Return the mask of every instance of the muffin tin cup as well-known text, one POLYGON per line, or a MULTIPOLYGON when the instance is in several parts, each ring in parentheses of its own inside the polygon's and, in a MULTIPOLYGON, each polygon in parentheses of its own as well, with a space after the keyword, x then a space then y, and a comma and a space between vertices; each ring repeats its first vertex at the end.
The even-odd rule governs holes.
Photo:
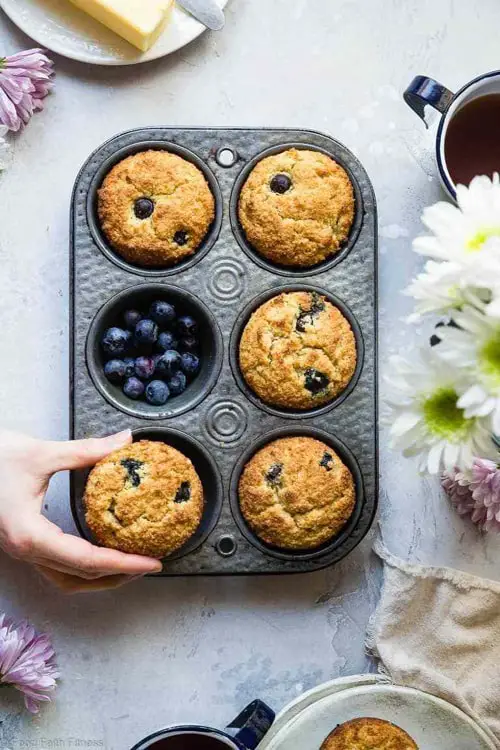
MULTIPOLYGON (((368 176, 356 157, 343 145, 324 134, 305 130, 229 128, 193 129, 146 128, 117 135, 94 152, 83 167, 74 187, 71 210, 71 322, 70 375, 71 433, 74 438, 97 436, 132 428, 135 438, 161 439, 191 456, 204 484, 207 506, 201 528, 190 543, 166 560, 160 576, 279 574, 303 573, 334 564, 358 545, 371 527, 377 505, 378 479, 377 427, 377 231, 375 198, 368 176), (279 268, 265 261, 247 246, 236 221, 237 199, 247 173, 262 157, 292 147, 321 150, 342 165, 351 177, 356 197, 356 216, 347 246, 329 260, 311 269, 279 268), (279 410, 260 401, 243 382, 237 361, 239 336, 252 310, 280 292, 298 290, 316 291, 334 303, 349 320, 356 338, 358 361, 353 379, 334 401, 307 411, 279 410), (217 217, 200 251, 188 261, 166 269, 142 269, 123 262, 109 246, 100 231, 95 210, 96 192, 109 168, 128 155, 149 148, 166 149, 189 159, 203 170, 216 197, 217 217), (335 538, 317 550, 291 552, 274 549, 257 540, 240 516, 235 486, 246 458, 271 437, 312 434, 332 446, 350 467, 358 487, 354 516, 335 538), (104 379, 99 341, 103 327, 116 322, 122 309, 140 299, 149 304, 153 297, 170 300, 196 317, 205 333, 203 369, 184 394, 171 398, 163 408, 130 401, 104 379)), ((71 500, 74 517, 81 533, 92 540, 84 521, 83 498, 88 471, 71 474, 71 500)))
POLYGON ((274 274, 301 278, 305 275, 311 276, 323 273, 332 269, 344 260, 355 245, 361 229, 364 211, 362 193, 355 176, 347 164, 337 159, 350 178, 354 193, 355 203, 355 210, 353 223, 347 240, 338 251, 329 258, 313 266, 305 267, 298 267, 278 264, 268 259, 257 251, 248 240, 239 220, 238 209, 240 194, 250 174, 257 164, 265 158, 278 154, 290 149, 318 151, 332 158, 332 153, 326 149, 309 143, 303 143, 295 141, 274 146, 263 151, 257 155, 243 168, 235 182, 231 195, 230 204, 230 219, 234 235, 241 249, 258 265, 274 274))
POLYGON ((214 174, 207 164, 192 151, 175 143, 151 141, 145 140, 121 148, 116 151, 102 163, 96 172, 89 189, 86 202, 88 227, 96 244, 106 257, 121 268, 136 274, 148 277, 163 277, 172 276, 193 267, 197 263, 208 253, 218 239, 222 223, 223 203, 220 187, 214 174), (213 195, 215 203, 215 217, 202 243, 195 253, 176 264, 172 266, 154 268, 131 263, 121 256, 114 248, 100 227, 97 209, 98 197, 98 191, 105 177, 116 164, 129 156, 145 150, 163 150, 174 154, 192 163, 201 171, 208 183, 213 195))
POLYGON ((245 450, 238 460, 233 470, 230 486, 230 501, 232 513, 236 523, 241 532, 250 543, 263 553, 282 560, 293 560, 310 561, 320 559, 328 555, 330 559, 335 556, 336 562, 349 552, 349 538, 359 522, 365 502, 365 496, 363 478, 358 462, 347 446, 332 434, 310 427, 303 427, 295 426, 276 429, 259 437, 256 442, 245 450), (309 437, 320 441, 331 447, 351 472, 354 480, 356 497, 355 507, 349 520, 336 536, 316 549, 304 550, 288 550, 279 548, 269 544, 260 539, 245 519, 240 508, 238 487, 241 475, 246 465, 258 451, 270 443, 276 440, 290 437, 309 437))
POLYGON ((280 286, 262 293, 252 300, 238 317, 232 332, 229 349, 231 366, 235 380, 246 397, 261 409, 273 415, 287 419, 301 419, 325 414, 338 406, 346 399, 356 386, 363 368, 364 356, 364 343, 361 329, 354 315, 344 302, 331 293, 321 287, 306 284, 295 283, 280 286), (324 297, 340 310, 351 326, 356 341, 357 361, 353 376, 345 388, 331 401, 313 408, 302 410, 277 407, 262 400, 248 385, 241 371, 239 360, 239 348, 242 334, 252 314, 263 304, 279 294, 298 291, 315 292, 324 297))
MULTIPOLYGON (((223 489, 221 476, 216 463, 211 455, 200 442, 179 431, 160 427, 135 428, 132 432, 133 442, 144 440, 163 442, 178 450, 190 459, 202 483, 204 492, 204 508, 202 518, 198 528, 192 537, 182 547, 164 559, 168 562, 177 560, 196 551, 207 539, 217 524, 221 511, 223 499, 223 489)), ((73 512, 80 534, 94 542, 93 536, 86 523, 83 503, 74 504, 73 512)), ((88 469, 86 476, 90 473, 88 469)))
POLYGON ((183 413, 196 407, 210 392, 217 381, 223 357, 223 344, 220 329, 213 315, 202 301, 187 291, 168 285, 146 283, 126 288, 110 299, 96 314, 89 329, 86 345, 86 357, 88 369, 95 386, 111 405, 127 414, 144 419, 164 419, 182 415, 183 413), (164 299, 173 303, 177 310, 190 314, 197 320, 200 329, 201 365, 200 371, 181 395, 170 398, 164 406, 153 406, 142 400, 135 401, 125 396, 119 386, 111 384, 104 375, 103 367, 106 361, 102 354, 100 342, 103 333, 108 327, 121 324, 121 315, 127 308, 146 309, 154 299, 164 299))

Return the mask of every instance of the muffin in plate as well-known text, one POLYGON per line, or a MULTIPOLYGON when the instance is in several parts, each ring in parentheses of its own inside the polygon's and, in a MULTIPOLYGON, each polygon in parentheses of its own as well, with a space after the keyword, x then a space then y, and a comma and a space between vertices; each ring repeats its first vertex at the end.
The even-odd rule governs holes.
POLYGON ((259 398, 269 405, 289 409, 306 410, 327 404, 338 396, 348 385, 354 374, 357 362, 357 353, 355 337, 349 322, 338 308, 322 295, 313 291, 295 291, 282 293, 268 300, 253 313, 243 331, 239 345, 239 360, 240 370, 246 383, 259 398))
POLYGON ((354 480, 350 471, 331 447, 319 440, 306 436, 298 436, 277 439, 255 453, 245 467, 240 478, 238 487, 240 509, 247 523, 259 539, 268 544, 284 550, 312 550, 331 540, 345 525, 354 511, 356 496, 354 480))
POLYGON ((98 193, 98 214, 102 231, 114 250, 130 263, 148 267, 165 267, 174 265, 194 254, 202 243, 210 228, 215 216, 215 199, 205 177, 198 167, 177 155, 164 150, 146 150, 127 157, 114 166, 106 176, 98 193))
POLYGON ((126 552, 162 558, 181 548, 196 532, 200 524, 204 507, 203 488, 199 477, 191 461, 179 451, 162 442, 144 440, 129 445, 111 454, 97 463, 90 473, 87 481, 84 498, 87 524, 99 544, 126 552))
POLYGON ((263 158, 251 172, 240 193, 238 208, 239 221, 249 243, 260 254, 272 262, 287 267, 312 267, 326 260, 337 253, 347 241, 354 220, 355 202, 353 187, 347 172, 329 156, 319 151, 291 148, 275 155, 263 158))
POLYGON ((321 750, 418 750, 418 747, 414 741, 404 730, 388 721, 375 718, 358 718, 341 724, 327 737, 321 746, 321 750))

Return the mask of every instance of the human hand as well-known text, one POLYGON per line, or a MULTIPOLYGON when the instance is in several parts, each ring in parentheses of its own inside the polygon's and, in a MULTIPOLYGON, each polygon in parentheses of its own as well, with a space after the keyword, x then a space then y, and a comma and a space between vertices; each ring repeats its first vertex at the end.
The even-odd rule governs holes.
POLYGON ((113 588, 143 575, 161 571, 161 563, 155 559, 98 547, 79 537, 66 534, 41 514, 44 499, 51 477, 59 471, 92 466, 107 455, 131 442, 131 432, 127 431, 105 438, 63 442, 43 441, 13 432, 0 431, 0 547, 14 558, 31 563, 43 576, 68 593, 113 588))

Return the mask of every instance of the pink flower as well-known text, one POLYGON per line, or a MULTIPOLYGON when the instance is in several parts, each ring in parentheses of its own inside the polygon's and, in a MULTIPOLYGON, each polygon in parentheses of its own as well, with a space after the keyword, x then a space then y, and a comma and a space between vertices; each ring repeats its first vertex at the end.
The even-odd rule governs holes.
POLYGON ((46 634, 38 634, 26 621, 16 624, 5 615, 0 614, 0 685, 11 685, 23 693, 26 707, 31 713, 36 714, 39 710, 38 702, 50 702, 50 695, 55 689, 57 680, 60 676, 54 659, 55 654, 50 637, 46 634))
POLYGON ((466 472, 454 471, 446 473, 442 479, 442 485, 449 496, 458 513, 463 516, 467 516, 484 531, 494 531, 500 534, 500 466, 491 460, 475 458, 471 471, 466 472))
POLYGON ((17 131, 28 122, 34 112, 43 109, 43 100, 52 87, 53 63, 40 49, 30 49, 5 58, 0 58, 0 123, 6 126, 10 130, 17 131))

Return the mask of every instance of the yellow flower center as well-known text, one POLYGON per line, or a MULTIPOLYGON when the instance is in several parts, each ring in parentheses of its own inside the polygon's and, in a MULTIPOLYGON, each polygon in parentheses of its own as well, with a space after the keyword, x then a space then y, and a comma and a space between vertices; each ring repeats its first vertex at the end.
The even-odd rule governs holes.
POLYGON ((432 434, 440 438, 444 438, 450 442, 459 442, 467 436, 469 423, 464 414, 464 411, 457 406, 458 395, 454 389, 450 387, 442 387, 426 397, 422 404, 422 410, 425 422, 427 427, 432 434))
POLYGON ((483 345, 479 352, 479 359, 481 368, 488 378, 494 388, 500 388, 500 327, 497 327, 491 336, 483 345))
POLYGON ((491 227, 480 230, 472 237, 468 241, 466 247, 468 251, 475 252, 480 251, 488 240, 494 237, 500 237, 500 227, 491 227))

